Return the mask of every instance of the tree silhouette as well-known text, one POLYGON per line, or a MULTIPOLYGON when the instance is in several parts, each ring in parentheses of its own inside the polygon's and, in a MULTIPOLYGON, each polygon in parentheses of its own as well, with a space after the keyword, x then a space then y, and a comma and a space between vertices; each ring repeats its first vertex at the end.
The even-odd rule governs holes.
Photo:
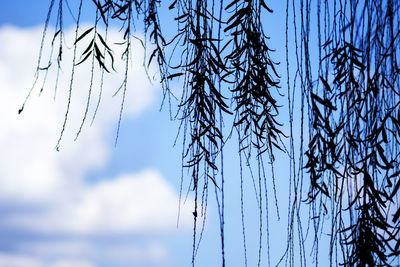
MULTIPOLYGON (((310 213, 307 223, 313 227, 313 263, 318 266, 318 247, 323 229, 328 229, 330 238, 330 264, 350 266, 391 266, 396 264, 400 253, 399 156, 400 113, 399 66, 400 1, 391 0, 361 1, 286 0, 286 84, 280 82, 263 27, 270 18, 272 11, 264 0, 203 1, 199 0, 172 0, 167 3, 178 28, 172 36, 163 34, 160 18, 160 0, 93 0, 95 20, 90 28, 81 27, 82 0, 80 0, 76 16, 73 65, 69 94, 74 90, 74 71, 76 66, 85 62, 97 63, 103 73, 112 71, 115 57, 107 39, 108 27, 119 27, 124 40, 122 58, 125 63, 125 77, 117 93, 123 94, 119 122, 122 115, 127 88, 130 48, 136 27, 144 30, 143 46, 152 48, 146 63, 148 67, 154 61, 158 66, 165 99, 171 106, 175 97, 170 88, 170 80, 182 80, 182 94, 177 101, 177 114, 170 115, 181 122, 180 131, 183 137, 182 165, 189 175, 191 190, 195 199, 192 265, 195 265, 195 256, 202 232, 198 230, 199 219, 205 219, 209 181, 216 191, 220 225, 221 265, 225 267, 224 222, 224 146, 237 132, 241 186, 244 179, 254 179, 260 215, 260 237, 264 232, 262 215, 267 198, 262 189, 267 187, 266 166, 270 168, 276 207, 278 207, 275 185, 274 163, 277 150, 282 151, 290 161, 288 231, 287 249, 282 260, 291 266, 296 265, 295 256, 303 266, 306 262, 303 229, 300 216, 301 202, 307 202, 310 213), (286 111, 289 115, 289 133, 284 134, 278 113, 286 111), (83 53, 77 55, 77 48, 84 40, 88 41, 83 53), (294 129, 296 117, 300 118, 300 132, 294 129), (246 177, 241 171, 247 167, 252 177, 246 177), (251 159, 256 162, 253 178, 251 159), (289 139, 289 147, 285 147, 283 139, 289 139), (281 98, 285 94, 288 100, 286 104, 281 98), (307 191, 303 186, 303 182, 310 185, 307 191)), ((45 24, 36 77, 48 71, 54 60, 60 68, 62 57, 64 4, 69 2, 60 0, 56 11, 56 2, 52 0, 45 24), (50 45, 44 42, 52 13, 56 13, 55 32, 50 45), (49 62, 43 62, 42 49, 51 48, 49 62)), ((86 109, 77 137, 86 121, 91 100, 92 84, 89 89, 86 109)), ((245 263, 247 267, 243 199, 244 191, 241 187, 242 214, 245 263)), ((62 139, 68 118, 70 98, 57 146, 62 139)), ((95 109, 100 106, 101 89, 95 109)))

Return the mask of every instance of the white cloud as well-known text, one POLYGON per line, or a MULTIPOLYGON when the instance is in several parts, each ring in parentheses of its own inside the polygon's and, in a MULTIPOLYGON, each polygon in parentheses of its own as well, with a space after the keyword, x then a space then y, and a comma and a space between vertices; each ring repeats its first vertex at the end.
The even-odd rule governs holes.
POLYGON ((76 240, 35 241, 26 242, 19 245, 17 249, 20 252, 24 252, 24 255, 17 253, 4 253, 0 254, 0 267, 7 266, 49 266, 53 267, 64 266, 95 266, 94 262, 106 262, 116 264, 153 264, 170 262, 169 252, 168 249, 156 242, 152 241, 139 245, 130 242, 122 241, 118 242, 114 241, 104 242, 99 246, 92 242, 83 239, 79 240, 75 239, 76 240))
POLYGON ((47 260, 43 260, 37 257, 32 256, 28 256, 20 254, 10 253, 0 253, 0 267, 72 267, 70 266, 79 267, 93 267, 95 266, 91 261, 83 259, 74 258, 64 259, 60 259, 51 261, 47 260))
MULTIPOLYGON (((121 94, 116 97, 111 97, 122 81, 120 74, 105 75, 102 104, 93 125, 88 127, 96 104, 99 87, 99 77, 97 71, 94 84, 92 99, 87 122, 77 142, 73 141, 81 122, 85 107, 91 72, 88 65, 80 65, 75 80, 70 114, 60 153, 54 150, 65 114, 70 67, 67 59, 71 57, 72 50, 64 47, 64 62, 57 92, 57 102, 53 101, 54 92, 52 86, 56 72, 50 71, 47 78, 49 82, 40 97, 37 96, 40 88, 34 90, 23 113, 19 116, 17 113, 33 81, 35 64, 40 42, 42 28, 20 29, 4 26, 0 31, 0 86, 0 146, 3 150, 0 154, 0 206, 5 212, 0 213, 0 231, 29 232, 38 235, 55 236, 64 235, 85 236, 130 235, 149 232, 169 232, 175 229, 178 205, 178 194, 157 171, 150 169, 134 174, 128 173, 93 184, 85 184, 85 175, 91 170, 102 167, 109 160, 120 106, 121 94)), ((151 85, 142 66, 142 49, 139 42, 132 47, 133 59, 130 73, 124 117, 137 117, 147 109, 156 105, 157 89, 151 85)), ((94 243, 86 244, 78 249, 62 238, 52 249, 63 251, 57 260, 51 263, 45 262, 46 266, 93 266, 83 257, 93 254, 94 243), (71 257, 63 259, 70 251, 71 257), (74 253, 74 249, 84 254, 74 253)), ((0 266, 43 266, 43 259, 25 257, 22 250, 22 255, 0 254, 0 266)), ((142 254, 144 258, 165 259, 167 251, 156 243, 144 252, 136 248, 137 255, 142 254)), ((191 224, 190 210, 187 204, 181 217, 180 227, 185 228, 191 224)), ((120 34, 112 30, 109 35, 116 39, 120 34)), ((66 36, 73 34, 73 30, 68 30, 66 36)), ((45 257, 43 250, 38 256, 45 257)))
POLYGON ((17 248, 18 251, 22 251, 28 254, 38 258, 46 254, 48 258, 59 258, 64 257, 76 259, 85 257, 90 258, 95 258, 96 250, 90 242, 80 240, 72 239, 63 239, 61 240, 42 240, 38 241, 34 240, 21 242, 17 248))
POLYGON ((70 266, 79 267, 94 267, 95 265, 89 261, 80 259, 62 259, 50 264, 50 267, 72 267, 70 266))
MULTIPOLYGON (((146 170, 140 173, 123 175, 112 179, 102 181, 93 185, 86 185, 79 188, 75 188, 76 192, 67 199, 54 199, 52 204, 39 212, 10 214, 1 221, 0 225, 26 229, 46 234, 102 235, 148 233, 171 231, 175 230, 178 207, 178 199, 175 191, 162 177, 159 173, 152 170, 146 170)), ((183 227, 190 225, 190 217, 184 216, 181 222, 183 227)), ((188 207, 182 211, 186 214, 190 214, 188 207)))
POLYGON ((127 244, 123 245, 116 246, 110 247, 104 250, 102 256, 105 260, 118 263, 130 262, 143 263, 165 263, 170 261, 167 249, 159 244, 155 243, 151 243, 144 246, 140 247, 127 244))
POLYGON ((24 267, 28 266, 33 267, 42 267, 43 263, 39 260, 35 258, 21 255, 13 254, 0 253, 0 267, 24 267))

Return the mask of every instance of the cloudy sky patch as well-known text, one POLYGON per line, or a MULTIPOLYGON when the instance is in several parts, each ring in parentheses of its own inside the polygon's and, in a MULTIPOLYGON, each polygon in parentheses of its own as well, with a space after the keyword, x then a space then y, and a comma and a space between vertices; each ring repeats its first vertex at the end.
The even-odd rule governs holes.
MULTIPOLYGON (((93 91, 87 120, 79 138, 74 142, 84 114, 91 77, 90 64, 78 66, 79 70, 74 78, 71 107, 65 134, 61 142, 61 151, 56 153, 55 148, 66 110, 66 100, 68 96, 72 50, 66 48, 72 44, 64 43, 64 60, 55 100, 54 82, 56 78, 56 68, 47 75, 48 83, 38 97, 42 81, 39 79, 22 114, 18 115, 18 111, 33 82, 42 31, 42 27, 22 29, 9 26, 0 28, 0 41, 2 45, 0 52, 0 114, 0 146, 4 152, 0 154, 0 232, 6 233, 11 242, 1 242, 0 266, 96 266, 100 262, 125 264, 130 263, 158 263, 169 260, 168 250, 155 236, 177 233, 176 226, 179 195, 172 185, 168 183, 160 172, 153 168, 147 168, 135 173, 124 173, 89 183, 86 178, 89 172, 100 168, 109 162, 113 147, 122 94, 112 97, 122 81, 121 75, 107 74, 104 80, 102 102, 94 123, 90 125, 100 88, 100 72, 95 72, 93 91), (118 242, 118 237, 141 236, 141 241, 149 233, 152 237, 150 241, 135 243, 124 241, 118 242)), ((124 118, 135 118, 152 108, 157 108, 158 89, 152 85, 142 67, 143 59, 143 48, 136 42, 132 48, 133 58, 130 68, 126 107, 123 113, 124 118)), ((181 229, 188 229, 192 222, 189 202, 183 209, 180 224, 181 229)), ((71 40, 73 29, 66 30, 67 40, 71 40)), ((118 32, 110 31, 110 38, 119 36, 118 32)))

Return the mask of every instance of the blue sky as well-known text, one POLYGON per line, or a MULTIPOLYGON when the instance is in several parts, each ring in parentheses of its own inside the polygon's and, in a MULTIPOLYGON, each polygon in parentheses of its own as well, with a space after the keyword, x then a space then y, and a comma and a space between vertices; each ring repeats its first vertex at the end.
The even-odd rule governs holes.
MULTIPOLYGON (((113 147, 117 125, 120 97, 110 97, 121 81, 121 75, 108 75, 105 83, 103 102, 98 115, 92 126, 86 125, 77 141, 72 141, 82 118, 90 74, 89 66, 80 68, 76 78, 72 111, 60 152, 54 149, 62 125, 70 67, 66 64, 62 71, 56 101, 53 101, 55 72, 49 72, 49 81, 40 97, 38 87, 33 93, 22 115, 16 115, 34 79, 34 73, 40 42, 42 26, 46 16, 49 1, 20 1, 6 1, 0 12, 0 82, 1 86, 0 99, 1 124, 0 145, 6 152, 0 158, 0 233, 3 237, 0 243, 0 267, 35 266, 143 266, 190 266, 192 243, 192 199, 190 195, 182 209, 180 224, 176 229, 181 167, 181 146, 179 142, 173 147, 179 123, 169 120, 168 109, 159 112, 162 96, 161 89, 156 82, 150 83, 141 65, 142 50, 137 43, 132 65, 127 100, 117 146, 113 147)), ((235 153, 237 145, 233 139, 226 149, 226 205, 226 226, 227 266, 243 266, 243 255, 238 157, 235 153)), ((271 265, 275 265, 284 253, 286 241, 288 190, 288 157, 278 154, 280 158, 276 164, 278 197, 280 205, 281 221, 277 220, 272 191, 272 183, 268 180, 269 204, 269 241, 271 265)), ((196 261, 198 266, 219 266, 219 235, 214 190, 210 190, 206 228, 196 261)), ((255 266, 258 256, 258 210, 251 181, 247 179, 245 183, 246 232, 249 266, 255 266)), ((276 61, 284 62, 284 4, 274 3, 271 23, 265 23, 265 32, 271 36, 271 47, 280 50, 272 54, 276 61)), ((262 263, 267 265, 266 233, 264 231, 262 263)), ((71 20, 66 19, 65 24, 67 37, 72 35, 71 20)), ((109 36, 119 39, 118 33, 114 31, 109 36)), ((278 71, 282 74, 286 66, 278 66, 278 71)), ((65 59, 73 52, 66 49, 65 59)))

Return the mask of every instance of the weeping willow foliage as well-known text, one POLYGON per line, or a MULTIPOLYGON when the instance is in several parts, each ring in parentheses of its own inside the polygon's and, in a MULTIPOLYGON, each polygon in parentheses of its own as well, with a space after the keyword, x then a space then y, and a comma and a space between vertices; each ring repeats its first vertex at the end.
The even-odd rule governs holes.
MULTIPOLYGON (((108 28, 118 26, 124 41, 119 44, 125 48, 120 58, 126 63, 124 79, 116 94, 122 94, 119 123, 123 112, 128 80, 128 70, 134 33, 140 26, 144 33, 143 43, 152 49, 145 64, 157 63, 165 100, 171 105, 175 96, 171 93, 170 80, 182 80, 182 93, 177 102, 177 113, 173 117, 181 122, 180 130, 183 142, 182 165, 190 180, 190 189, 195 198, 192 265, 195 259, 204 228, 209 188, 215 190, 219 216, 221 251, 221 265, 225 266, 224 146, 231 138, 233 132, 237 132, 240 166, 244 261, 247 265, 243 179, 253 179, 260 215, 260 240, 258 266, 261 262, 262 235, 268 234, 268 220, 263 219, 263 212, 268 214, 267 179, 271 179, 277 208, 274 168, 276 150, 284 152, 290 163, 287 248, 280 262, 292 266, 307 266, 306 238, 312 238, 312 264, 318 265, 319 241, 324 232, 329 232, 331 265, 360 266, 389 266, 397 264, 400 251, 399 159, 400 133, 399 47, 400 22, 399 1, 391 0, 361 1, 329 0, 286 0, 286 68, 287 84, 282 88, 263 23, 272 18, 272 11, 264 0, 185 0, 165 1, 176 24, 176 30, 171 36, 163 33, 160 18, 160 0, 92 0, 96 19, 91 27, 82 29, 81 22, 83 0, 80 0, 75 16, 76 23, 73 63, 66 114, 57 147, 62 139, 68 118, 76 66, 86 62, 92 65, 92 82, 94 65, 98 65, 103 74, 114 70, 114 55, 107 38, 108 28), (283 132, 278 116, 281 111, 288 112, 290 129, 286 136, 283 132), (309 216, 305 222, 300 212, 304 207, 303 202, 308 204, 309 216), (84 39, 89 41, 82 54, 77 54, 77 48, 84 39), (296 115, 300 114, 300 132, 294 129, 296 115), (254 177, 249 162, 253 158, 257 163, 254 177), (248 165, 252 178, 245 177, 242 171, 248 165), (282 141, 287 137, 291 146, 287 149, 282 141), (266 165, 272 170, 270 178, 266 177, 266 165), (289 102, 283 102, 284 91, 289 102)), ((66 0, 51 0, 43 34, 44 41, 50 22, 51 14, 56 13, 55 32, 50 45, 51 53, 48 63, 43 61, 42 50, 48 45, 42 41, 34 88, 40 74, 46 75, 53 62, 60 68, 62 57, 64 32, 63 23, 65 5, 70 8, 66 0)), ((94 118, 100 105, 102 91, 93 101, 91 81, 89 88, 86 110, 76 138, 87 120, 89 106, 95 105, 94 118)))
MULTIPOLYGON (((297 63, 301 81, 299 87, 307 101, 307 109, 309 140, 304 151, 304 167, 309 176, 310 185, 307 202, 311 204, 316 246, 324 225, 324 221, 329 217, 331 262, 336 264, 338 253, 344 266, 386 266, 397 265, 400 245, 399 224, 400 207, 398 202, 399 174, 399 95, 399 38, 400 30, 399 1, 318 1, 312 6, 311 1, 294 2, 291 11, 299 17, 292 20, 300 28, 296 37, 299 44, 297 63), (319 42, 318 64, 311 64, 314 46, 311 42, 319 42), (316 7, 317 19, 313 24, 310 16, 310 7, 316 7), (313 29, 316 35, 310 33, 313 29)), ((319 251, 315 245, 315 257, 319 251)))

